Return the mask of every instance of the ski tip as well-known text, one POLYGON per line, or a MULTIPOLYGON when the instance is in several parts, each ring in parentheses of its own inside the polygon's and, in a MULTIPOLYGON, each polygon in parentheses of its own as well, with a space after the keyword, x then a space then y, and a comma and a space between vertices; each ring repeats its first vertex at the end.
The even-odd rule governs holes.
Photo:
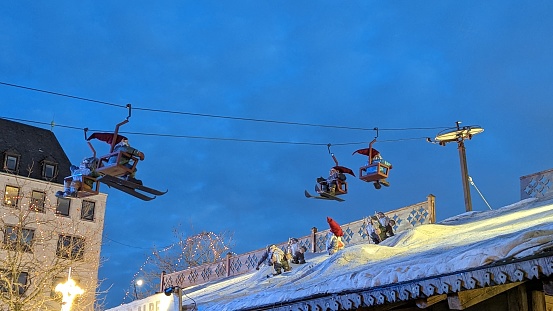
POLYGON ((304 190, 304 193, 305 197, 310 198, 312 197, 307 190, 304 190))

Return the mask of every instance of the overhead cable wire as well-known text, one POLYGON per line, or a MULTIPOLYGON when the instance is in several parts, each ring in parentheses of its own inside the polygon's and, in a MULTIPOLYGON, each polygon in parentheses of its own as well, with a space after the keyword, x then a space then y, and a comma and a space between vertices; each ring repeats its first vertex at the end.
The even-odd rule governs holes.
POLYGON ((30 87, 13 84, 0 81, 0 84, 13 87, 24 89, 32 91, 46 93, 52 95, 60 96, 80 100, 92 102, 107 105, 119 107, 125 107, 125 105, 114 104, 112 103, 81 97, 65 94, 51 91, 34 88, 30 87))
POLYGON ((128 247, 132 248, 141 249, 150 249, 148 248, 136 246, 131 245, 120 242, 109 238, 110 237, 104 236, 103 238, 117 244, 128 247))
MULTIPOLYGON (((201 136, 185 135, 171 134, 149 133, 121 131, 118 133, 142 136, 152 136, 161 137, 178 138, 225 141, 260 143, 281 144, 296 145, 319 146, 327 146, 329 143, 300 142, 284 141, 266 140, 244 139, 235 138, 213 137, 201 136)), ((53 125, 53 123, 34 121, 16 118, 4 117, 0 117, 3 119, 36 124, 47 125, 53 125)), ((428 137, 417 137, 415 138, 405 138, 390 140, 379 140, 379 142, 395 142, 411 140, 426 140, 428 137)), ((351 145, 368 144, 367 140, 362 142, 354 142, 332 143, 332 145, 342 146, 351 145)), ((55 124, 55 126, 71 129, 80 130, 84 130, 78 127, 55 124)), ((93 132, 100 131, 106 131, 104 130, 89 130, 93 132)))
POLYGON ((49 123, 48 122, 44 122, 28 120, 23 119, 6 117, 1 117, 0 115, 0 118, 14 121, 30 123, 35 124, 46 125, 59 127, 73 129, 79 130, 83 130, 83 128, 78 127, 55 124, 53 121, 49 123))
MULTIPOLYGON (((105 235, 104 236, 103 238, 117 244, 128 247, 132 248, 141 249, 151 249, 151 247, 145 247, 135 246, 127 244, 114 240, 110 238, 105 235)), ((172 243, 174 244, 168 246, 162 247, 162 249, 166 249, 175 245, 175 243, 172 243)))
MULTIPOLYGON (((226 119, 242 121, 258 122, 278 124, 300 126, 318 127, 325 128, 342 129, 368 131, 374 131, 376 128, 367 128, 320 124, 284 121, 250 118, 229 116, 208 114, 187 112, 169 110, 138 107, 134 105, 131 109, 151 112, 173 114, 213 118, 226 119)), ((35 88, 8 83, 0 81, 0 85, 8 86, 38 92, 80 100, 127 109, 127 105, 118 104, 71 95, 35 88)), ((448 127, 415 127, 411 128, 378 128, 382 131, 400 131, 423 130, 435 130, 447 128, 448 127)))
MULTIPOLYGON (((175 114, 188 115, 195 116, 216 118, 236 120, 244 121, 257 122, 291 125, 302 126, 317 127, 339 129, 357 130, 366 131, 374 131, 376 128, 368 128, 354 127, 331 125, 320 124, 306 123, 286 121, 270 120, 266 119, 258 119, 241 117, 237 117, 216 115, 196 113, 165 110, 159 109, 146 108, 134 107, 133 105, 133 109, 137 110, 175 114)), ((419 130, 430 130, 443 129, 443 127, 438 127, 436 128, 388 128, 390 129, 383 128, 378 130, 389 131, 419 130)))

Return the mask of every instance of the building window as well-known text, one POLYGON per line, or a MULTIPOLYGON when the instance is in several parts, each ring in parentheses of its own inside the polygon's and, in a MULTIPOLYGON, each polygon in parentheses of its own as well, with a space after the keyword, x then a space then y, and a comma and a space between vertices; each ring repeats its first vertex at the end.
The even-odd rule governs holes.
POLYGON ((5 188, 4 201, 4 205, 13 207, 17 207, 18 206, 19 196, 19 190, 21 190, 17 187, 11 186, 6 186, 5 188))
POLYGON ((71 199, 67 198, 58 198, 56 210, 56 214, 58 215, 65 216, 69 216, 70 207, 71 199))
POLYGON ((11 226, 6 226, 4 232, 3 246, 6 249, 18 252, 21 251, 28 252, 32 252, 32 247, 34 236, 34 230, 11 226))
POLYGON ((46 179, 53 179, 56 175, 56 165, 52 163, 48 162, 43 162, 43 166, 42 177, 46 179))
POLYGON ((56 253, 57 256, 61 258, 76 260, 82 260, 84 256, 84 238, 77 237, 73 236, 64 235, 60 235, 59 238, 56 253))
POLYGON ((15 278, 10 271, 3 269, 0 272, 1 276, 0 277, 0 292, 7 292, 10 288, 17 291, 19 295, 23 295, 27 289, 28 283, 28 272, 20 272, 15 278))
POLYGON ((94 219, 95 206, 95 202, 91 201, 83 200, 82 203, 81 215, 81 219, 86 220, 93 221, 94 219))
POLYGON ((4 170, 10 171, 14 172, 17 171, 18 166, 19 158, 18 156, 6 154, 4 158, 4 170))
POLYGON ((33 190, 32 193, 30 209, 34 211, 44 213, 45 211, 44 205, 45 203, 45 193, 43 192, 33 190))

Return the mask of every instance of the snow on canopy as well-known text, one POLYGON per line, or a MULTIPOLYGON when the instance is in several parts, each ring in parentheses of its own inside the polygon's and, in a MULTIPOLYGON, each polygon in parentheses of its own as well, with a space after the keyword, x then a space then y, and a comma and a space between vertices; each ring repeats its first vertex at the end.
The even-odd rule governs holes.
POLYGON ((237 310, 267 305, 279 305, 288 301, 324 294, 364 289, 401 282, 416 280, 421 278, 440 275, 482 266, 498 260, 523 258, 537 253, 552 246, 553 224, 553 199, 541 200, 532 198, 495 210, 480 212, 469 212, 445 220, 439 223, 423 225, 399 233, 378 245, 366 243, 351 245, 333 255, 306 253, 307 264, 293 266, 289 275, 267 278, 273 268, 266 266, 255 272, 217 282, 209 283, 184 289, 183 305, 195 304, 199 311, 237 310))

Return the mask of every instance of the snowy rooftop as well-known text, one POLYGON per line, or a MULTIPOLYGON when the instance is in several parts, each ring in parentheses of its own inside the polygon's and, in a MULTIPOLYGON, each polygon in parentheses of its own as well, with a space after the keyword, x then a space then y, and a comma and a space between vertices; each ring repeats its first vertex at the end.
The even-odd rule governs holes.
POLYGON ((242 310, 268 308, 341 293, 352 293, 371 288, 377 288, 445 275, 498 262, 504 262, 537 254, 552 246, 553 226, 553 199, 541 200, 531 198, 499 209, 481 212, 469 212, 443 221, 437 224, 422 225, 412 229, 401 232, 378 245, 370 244, 359 244, 350 246, 333 255, 307 253, 305 265, 292 265, 292 271, 283 276, 267 277, 272 271, 272 267, 262 266, 259 271, 240 276, 184 289, 183 305, 203 311, 242 310))

